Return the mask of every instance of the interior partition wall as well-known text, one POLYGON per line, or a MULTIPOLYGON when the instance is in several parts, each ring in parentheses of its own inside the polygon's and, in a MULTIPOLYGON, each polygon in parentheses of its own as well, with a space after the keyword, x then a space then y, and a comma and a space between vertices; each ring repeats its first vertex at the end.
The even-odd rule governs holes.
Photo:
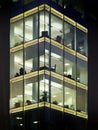
POLYGON ((82 119, 86 122, 88 117, 88 110, 87 112, 88 107, 87 103, 88 87, 88 59, 87 36, 88 32, 86 27, 84 27, 75 21, 49 6, 49 5, 44 4, 24 12, 10 19, 10 80, 10 113, 11 129, 19 130, 22 129, 32 129, 36 130, 45 128, 43 124, 44 121, 46 124, 47 129, 53 129, 57 128, 53 122, 52 118, 52 111, 60 112, 60 119, 65 122, 66 113, 69 117, 69 121, 62 126, 63 129, 71 124, 70 115, 73 119, 78 117, 82 119))

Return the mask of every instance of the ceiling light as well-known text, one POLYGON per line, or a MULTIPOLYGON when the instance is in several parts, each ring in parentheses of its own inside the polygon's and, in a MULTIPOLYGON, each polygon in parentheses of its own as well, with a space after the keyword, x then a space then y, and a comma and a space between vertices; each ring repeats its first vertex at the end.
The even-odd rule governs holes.
POLYGON ((21 117, 16 117, 17 120, 21 120, 23 118, 21 117))
POLYGON ((37 124, 39 122, 37 121, 33 121, 33 124, 37 124))
POLYGON ((65 63, 65 66, 69 66, 70 64, 69 63, 65 63))
POLYGON ((67 93, 67 95, 71 93, 69 92, 65 92, 66 95, 67 93))
POLYGON ((59 59, 61 58, 61 56, 51 52, 51 56, 52 56, 59 59))

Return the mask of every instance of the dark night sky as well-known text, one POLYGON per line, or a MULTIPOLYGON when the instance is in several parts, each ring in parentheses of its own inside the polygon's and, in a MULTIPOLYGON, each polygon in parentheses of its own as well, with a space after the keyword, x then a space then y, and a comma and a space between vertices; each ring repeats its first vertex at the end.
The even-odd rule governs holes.
MULTIPOLYGON (((98 12, 97 14, 98 4, 98 0, 64 0, 64 3, 67 3, 67 5, 71 5, 77 9, 77 11, 83 11, 91 17, 95 19, 98 18, 98 12)), ((14 3, 18 3, 15 1, 19 1, 21 0, 0 0, 0 5, 4 7, 4 6, 8 6, 12 1, 14 1, 14 3)))

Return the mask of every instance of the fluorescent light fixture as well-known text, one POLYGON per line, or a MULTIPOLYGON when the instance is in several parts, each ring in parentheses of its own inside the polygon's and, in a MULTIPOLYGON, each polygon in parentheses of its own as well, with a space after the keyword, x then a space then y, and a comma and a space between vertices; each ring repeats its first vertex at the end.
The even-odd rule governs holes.
POLYGON ((49 84, 49 80, 48 79, 44 79, 39 82, 49 84))
POLYGON ((25 95, 27 95, 31 96, 32 95, 32 91, 28 90, 25 90, 25 95))
POLYGON ((64 71, 64 74, 67 75, 67 71, 64 71))
POLYGON ((32 68, 32 63, 30 61, 26 61, 25 63, 25 67, 32 68))
MULTIPOLYGON (((51 56, 52 56, 56 58, 61 58, 61 56, 52 52, 51 51, 51 56)), ((49 50, 45 49, 45 53, 48 54, 49 54, 49 50)))
POLYGON ((58 96, 54 95, 52 97, 54 98, 58 96))
POLYGON ((30 84, 26 84, 25 89, 25 95, 32 95, 32 83, 28 83, 30 84))
POLYGON ((21 126, 23 126, 22 122, 20 125, 21 126))
POLYGON ((70 92, 65 92, 66 95, 70 94, 70 92))
POLYGON ((51 81, 51 84, 53 87, 60 88, 62 87, 62 85, 55 82, 51 81))
POLYGON ((48 59, 44 58, 44 56, 41 56, 40 58, 40 62, 44 62, 48 63, 48 59))
POLYGON ((33 121, 33 124, 35 124, 39 123, 39 121, 33 121))
POLYGON ((14 32, 16 35, 23 37, 23 34, 22 27, 18 26, 19 27, 15 27, 14 32))
POLYGON ((22 120, 22 117, 16 117, 17 120, 22 120))
POLYGON ((49 50, 45 49, 45 53, 49 54, 49 50))
POLYGON ((26 28, 32 29, 33 25, 32 26, 32 22, 33 21, 29 20, 28 21, 27 20, 25 24, 26 28))
MULTIPOLYGON (((62 86, 61 84, 51 81, 51 86, 59 88, 63 87, 62 86)), ((49 80, 48 79, 44 79, 39 82, 41 82, 47 84, 49 84, 49 80)))
POLYGON ((22 62, 21 58, 20 58, 16 56, 15 55, 14 61, 17 63, 21 63, 22 62))
POLYGON ((70 64, 69 63, 65 63, 65 66, 69 66, 70 64))
POLYGON ((59 59, 61 58, 61 56, 51 52, 51 56, 52 56, 59 59))
POLYGON ((56 22, 53 21, 52 23, 52 27, 56 29, 57 30, 62 30, 62 24, 59 22, 58 21, 56 22))
POLYGON ((30 84, 26 84, 26 86, 31 87, 32 87, 32 83, 28 83, 30 84))
POLYGON ((41 14, 40 17, 41 24, 45 24, 45 23, 49 24, 49 17, 47 15, 41 14))

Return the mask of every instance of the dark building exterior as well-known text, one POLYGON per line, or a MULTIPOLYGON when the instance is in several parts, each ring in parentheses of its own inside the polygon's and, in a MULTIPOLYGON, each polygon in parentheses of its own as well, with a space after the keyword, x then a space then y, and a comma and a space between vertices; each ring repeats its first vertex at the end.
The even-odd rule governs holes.
MULTIPOLYGON (((91 50, 92 46, 90 45, 88 49, 88 43, 91 43, 92 40, 90 37, 92 33, 87 31, 92 28, 86 23, 88 21, 83 20, 79 14, 73 10, 65 9, 64 8, 61 3, 56 3, 56 1, 42 1, 33 1, 29 3, 25 0, 23 4, 19 2, 11 7, 10 23, 10 48, 9 45, 9 27, 9 14, 5 10, 6 18, 7 31, 5 42, 2 35, 1 35, 0 39, 8 45, 0 46, 1 54, 0 56, 3 57, 4 55, 3 49, 6 49, 5 57, 7 57, 6 63, 5 58, 1 65, 2 69, 7 62, 8 64, 7 68, 1 71, 1 76, 0 83, 2 91, 1 97, 2 103, 2 107, 0 111, 2 113, 1 117, 3 117, 1 121, 1 129, 9 130, 40 130, 44 129, 53 130, 57 129, 68 130, 76 129, 77 130, 87 130, 87 128, 97 128, 96 124, 97 120, 96 108, 89 104, 91 100, 95 107, 94 99, 94 95, 92 99, 91 96, 95 93, 91 86, 94 85, 93 80, 96 84, 96 77, 91 80, 91 73, 98 73, 94 70, 90 71, 89 62, 91 66, 91 64, 93 59, 88 61, 88 57, 90 60, 91 52, 97 52, 96 49, 91 50), (8 95, 2 99, 4 96, 4 94, 8 95), (3 71, 5 73, 2 78, 3 71), (8 71, 9 75, 5 75, 8 71), (4 86, 8 86, 7 88, 4 86)), ((3 22, 6 19, 2 19, 3 27, 6 25, 3 22)), ((93 62, 92 66, 96 66, 98 64, 93 62)), ((94 25, 92 20, 88 22, 94 25)), ((93 28, 95 31, 95 26, 93 28)), ((96 42, 94 38, 95 44, 96 42)))
POLYGON ((9 12, 10 11, 6 8, 7 9, 3 8, 0 8, 0 61, 1 59, 0 66, 0 129, 2 129, 7 130, 9 126, 9 39, 10 31, 9 33, 10 27, 9 12))

